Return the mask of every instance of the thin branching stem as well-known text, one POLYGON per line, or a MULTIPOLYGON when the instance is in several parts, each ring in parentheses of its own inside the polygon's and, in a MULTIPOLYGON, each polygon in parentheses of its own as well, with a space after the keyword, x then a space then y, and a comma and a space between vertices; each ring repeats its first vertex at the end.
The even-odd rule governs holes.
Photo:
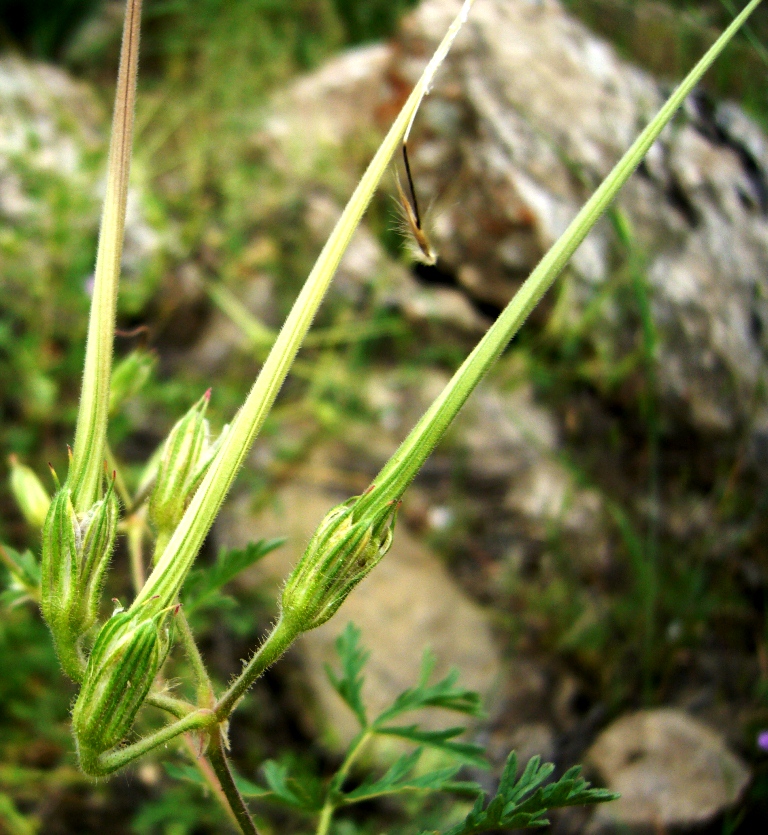
POLYGON ((300 632, 295 625, 284 619, 280 618, 269 635, 247 664, 245 668, 215 705, 214 710, 220 721, 225 721, 252 684, 288 649, 300 632))
POLYGON ((215 728, 211 731, 208 753, 209 760, 234 815, 244 835, 258 835, 258 831, 242 796, 236 786, 226 757, 222 735, 219 728, 215 728))
POLYGON ((106 448, 106 438, 109 407, 109 393, 118 288, 121 264, 132 144, 142 0, 129 0, 127 5, 109 152, 107 183, 96 262, 94 288, 88 330, 83 380, 69 480, 76 512, 85 513, 97 500, 106 448))
POLYGON ((198 700, 201 705, 208 707, 213 705, 215 698, 213 685, 198 647, 183 608, 179 608, 175 616, 181 642, 192 667, 197 681, 198 700))
POLYGON ((207 709, 198 709, 191 712, 177 721, 170 724, 130 745, 118 748, 102 754, 94 755, 87 751, 80 750, 81 766, 85 772, 95 776, 105 776, 116 771, 155 749, 190 731, 201 730, 216 724, 216 718, 212 711, 207 709))
MULTIPOLYGON (((366 728, 361 731, 351 745, 341 766, 334 777, 332 789, 340 790, 354 762, 374 733, 373 728, 366 728)), ((334 801, 333 793, 329 791, 320 814, 316 835, 328 835, 330 827, 337 805, 334 801)))

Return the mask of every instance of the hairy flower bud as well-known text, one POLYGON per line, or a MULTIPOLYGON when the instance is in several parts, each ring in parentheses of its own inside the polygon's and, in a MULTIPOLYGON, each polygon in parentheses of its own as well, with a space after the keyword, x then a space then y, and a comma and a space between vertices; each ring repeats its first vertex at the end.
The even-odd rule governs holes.
POLYGON ((164 622, 168 613, 167 609, 153 615, 139 610, 135 612, 117 611, 104 625, 99 633, 88 661, 84 680, 73 710, 72 719, 73 728, 83 766, 88 770, 88 761, 119 744, 127 734, 168 652, 169 638, 164 622))
POLYGON ((372 569, 388 551, 392 543, 394 523, 399 502, 391 502, 355 520, 355 506, 359 497, 355 497, 333 508, 326 516, 311 539, 303 556, 289 577, 283 590, 281 608, 283 617, 294 621, 302 632, 317 627, 329 619, 337 610, 351 591, 372 569))
POLYGON ((41 579, 41 610, 54 638, 61 662, 66 672, 74 678, 79 678, 78 649, 79 638, 96 623, 102 586, 114 543, 118 520, 118 505, 111 483, 103 500, 99 501, 80 519, 75 512, 69 487, 65 484, 52 500, 43 528, 41 579))
POLYGON ((176 423, 164 445, 162 455, 158 463, 156 477, 149 501, 149 514, 151 522, 159 532, 172 532, 178 524, 189 501, 212 459, 209 426, 204 417, 211 393, 207 393, 176 423))
POLYGON ((20 463, 15 455, 10 455, 9 460, 11 469, 10 480, 10 487, 14 498, 26 521, 35 528, 42 528, 46 518, 51 501, 50 497, 36 474, 28 467, 20 463))

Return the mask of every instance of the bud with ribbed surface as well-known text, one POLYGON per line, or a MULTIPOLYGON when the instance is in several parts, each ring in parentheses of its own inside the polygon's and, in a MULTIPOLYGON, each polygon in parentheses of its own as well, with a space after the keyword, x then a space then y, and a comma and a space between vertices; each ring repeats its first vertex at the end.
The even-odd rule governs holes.
POLYGON ((97 757, 120 743, 127 734, 168 652, 169 638, 165 623, 168 613, 167 609, 151 615, 140 610, 133 612, 117 611, 104 625, 99 633, 88 661, 83 683, 72 713, 73 728, 83 769, 92 772, 97 757))
POLYGON ((35 528, 42 528, 51 502, 51 498, 34 471, 27 466, 20 463, 15 455, 11 455, 8 460, 11 468, 10 479, 10 487, 14 498, 26 521, 35 528))
POLYGON ((355 519, 356 505, 360 497, 354 497, 332 509, 326 516, 311 539, 303 556, 289 577, 283 590, 281 602, 282 619, 292 622, 302 631, 314 628, 327 621, 337 610, 355 586, 364 578, 389 550, 392 541, 394 524, 399 502, 391 502, 355 519))
POLYGON ((41 579, 41 610, 54 638, 58 655, 66 673, 76 680, 81 678, 83 664, 78 647, 80 639, 96 622, 103 583, 114 543, 118 520, 118 505, 111 482, 106 495, 80 518, 75 512, 70 491, 66 483, 53 498, 43 528, 41 579))
POLYGON ((158 462, 154 486, 150 495, 149 508, 150 519, 158 533, 158 540, 167 539, 179 523, 190 500, 212 460, 215 449, 210 442, 210 429, 205 414, 210 397, 210 389, 175 425, 164 445, 162 454, 158 462))

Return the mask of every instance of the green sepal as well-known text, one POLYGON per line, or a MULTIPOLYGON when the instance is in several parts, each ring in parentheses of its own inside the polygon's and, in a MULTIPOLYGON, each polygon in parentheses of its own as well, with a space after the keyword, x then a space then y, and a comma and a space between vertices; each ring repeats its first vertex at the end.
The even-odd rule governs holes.
POLYGON ((96 623, 102 586, 114 543, 118 520, 118 503, 111 483, 104 498, 98 502, 80 519, 75 512, 70 488, 66 483, 53 498, 43 528, 41 579, 41 610, 53 636, 59 658, 66 673, 75 680, 81 679, 83 663, 79 651, 79 639, 96 623))
POLYGON ((111 481, 104 499, 97 503, 81 524, 80 575, 81 600, 82 610, 79 620, 81 632, 85 632, 95 624, 98 614, 101 594, 116 536, 119 514, 119 507, 114 488, 114 482, 111 481))
POLYGON ((351 591, 375 566, 391 547, 398 502, 392 502, 360 518, 355 519, 355 505, 360 497, 354 497, 332 509, 326 516, 311 539, 301 559, 288 578, 282 594, 281 609, 282 617, 294 623, 300 630, 305 631, 319 626, 333 616, 351 591))
POLYGON ((181 520, 189 500, 202 477, 200 465, 210 461, 209 425, 204 418, 211 392, 207 393, 178 421, 171 431, 163 447, 163 451, 157 466, 156 479, 149 499, 149 517, 157 532, 172 532, 181 520))
POLYGON ((43 528, 41 570, 41 609, 43 616, 51 631, 60 661, 67 675, 77 680, 81 677, 81 664, 77 651, 78 632, 72 629, 71 612, 77 607, 78 589, 78 563, 77 544, 79 537, 79 528, 69 487, 65 484, 53 498, 43 528))
POLYGON ((131 725, 167 655, 170 641, 165 623, 168 609, 153 615, 118 611, 106 622, 99 633, 89 658, 83 683, 73 710, 72 725, 83 770, 91 771, 93 763, 98 756, 119 744, 129 732, 131 725))

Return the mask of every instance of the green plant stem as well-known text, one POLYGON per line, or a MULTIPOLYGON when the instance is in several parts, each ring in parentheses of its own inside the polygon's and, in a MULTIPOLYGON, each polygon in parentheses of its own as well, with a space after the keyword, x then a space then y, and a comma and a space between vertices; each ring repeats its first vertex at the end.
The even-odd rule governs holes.
POLYGON ((235 826, 239 825, 228 799, 223 790, 209 759, 201 755, 199 747, 195 742, 195 738, 191 733, 183 734, 183 741, 190 759, 195 765, 227 816, 235 826))
POLYGON ((148 695, 145 701, 146 704, 162 709, 179 719, 183 718, 196 710, 196 706, 184 700, 169 696, 165 693, 153 692, 148 695))
POLYGON ((93 298, 89 320, 83 381, 69 479, 75 510, 79 513, 85 513, 97 500, 105 452, 109 404, 109 393, 118 288, 121 264, 132 142, 141 13, 141 0, 129 0, 126 7, 124 30, 110 143, 106 192, 102 217, 95 271, 93 298))
POLYGON ((281 617, 266 639, 252 657, 242 672, 219 699, 214 708, 217 719, 222 722, 227 719, 243 696, 250 687, 265 671, 270 666, 283 655, 301 631, 291 622, 281 617))
POLYGON ((212 767, 235 818, 244 835, 258 835, 258 831, 253 821, 245 803, 235 783, 225 754, 223 739, 219 728, 214 728, 211 733, 208 752, 208 756, 212 767))
POLYGON ((176 599, 185 578, 232 484, 269 412, 357 226, 393 156, 410 126, 421 102, 468 13, 473 0, 465 0, 461 12, 451 26, 370 163, 322 250, 286 320, 246 400, 233 422, 229 433, 149 579, 135 600, 132 609, 146 605, 152 598, 154 610, 160 610, 176 599))
POLYGON ((92 776, 105 776, 116 771, 158 747, 189 731, 200 730, 217 724, 215 714, 209 709, 198 709, 191 712, 177 721, 170 724, 132 744, 99 755, 86 750, 80 749, 80 763, 83 771, 92 776))
POLYGON ((332 785, 322 809, 316 832, 316 835, 328 835, 333 816, 337 807, 333 799, 333 790, 341 789, 351 767, 364 747, 374 734, 373 729, 367 728, 360 732, 348 751, 344 761, 334 777, 332 785))
POLYGON ((197 682, 198 703, 202 706, 209 707, 213 705, 215 698, 213 685, 196 642, 187 618, 181 607, 175 616, 179 634, 187 656, 192 666, 197 682))
POLYGON ((563 269, 572 255, 642 160, 663 129, 700 79, 761 0, 752 0, 718 39, 678 87, 583 207, 565 231, 545 255, 490 329, 467 358, 448 384, 374 480, 373 487, 357 501, 355 513, 357 519, 367 510, 399 499, 473 390, 482 379, 563 269))

